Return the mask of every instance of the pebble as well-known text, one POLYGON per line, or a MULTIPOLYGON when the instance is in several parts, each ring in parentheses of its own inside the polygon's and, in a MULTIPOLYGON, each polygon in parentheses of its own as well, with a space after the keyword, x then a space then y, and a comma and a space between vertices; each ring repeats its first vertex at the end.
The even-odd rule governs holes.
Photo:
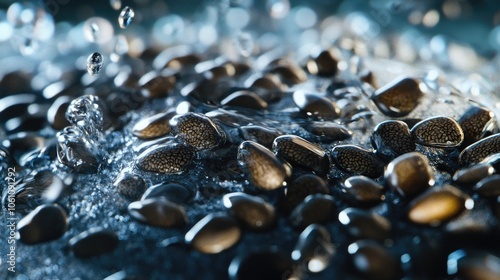
POLYGON ((260 279, 264 280, 279 279, 299 279, 297 278, 289 278, 294 275, 294 264, 290 256, 274 249, 268 249, 264 250, 256 251, 248 253, 248 252, 239 255, 234 258, 231 263, 228 270, 230 280, 251 280, 260 279), (288 278, 282 278, 285 276, 291 276, 288 278))
POLYGON ((431 117, 416 124, 411 130, 411 135, 415 142, 421 145, 440 148, 455 148, 460 146, 464 138, 463 132, 459 124, 454 119, 447 117, 431 117))
POLYGON ((189 112, 182 115, 177 115, 170 120, 170 124, 177 137, 183 141, 199 150, 213 148, 218 146, 225 142, 226 137, 224 131, 209 118, 202 114, 189 112))
POLYGON ((376 154, 384 158, 391 160, 403 154, 415 151, 416 147, 415 143, 413 141, 407 124, 398 120, 388 120, 380 123, 374 128, 371 138, 373 146, 376 150, 376 154))
POLYGON ((282 158, 293 165, 301 166, 312 170, 318 174, 323 175, 327 174, 329 170, 329 165, 330 165, 328 156, 325 150, 319 146, 312 143, 298 136, 292 135, 283 135, 276 138, 273 143, 272 148, 274 152, 278 157, 282 158))
POLYGON ((195 249, 202 253, 209 254, 217 254, 235 245, 240 239, 242 233, 235 219, 223 213, 212 213, 203 218, 188 231, 185 236, 185 242, 190 245, 195 249))
POLYGON ((272 152, 256 142, 248 141, 244 141, 239 145, 237 159, 240 164, 249 176, 250 179, 256 187, 266 190, 273 190, 285 186, 286 184, 285 180, 291 175, 291 169, 276 157, 272 152))
POLYGON ((273 67, 270 71, 272 73, 279 75, 282 79, 284 81, 289 84, 298 84, 303 83, 307 81, 307 74, 301 68, 294 64, 289 62, 279 62, 278 65, 273 67))
POLYGON ((386 115, 392 117, 400 117, 405 116, 412 112, 417 105, 419 105, 420 100, 425 94, 420 90, 418 82, 414 79, 406 77, 400 77, 381 87, 375 91, 371 98, 381 112, 386 115))
POLYGON ((489 176, 495 173, 496 171, 491 164, 487 163, 479 163, 468 167, 462 168, 455 172, 452 179, 455 183, 462 185, 473 185, 477 183, 484 178, 489 176))
POLYGON ((338 119, 341 115, 341 110, 338 105, 334 102, 325 97, 321 96, 317 94, 304 92, 305 91, 298 90, 293 93, 293 99, 298 108, 303 112, 309 116, 313 116, 328 119, 338 119))
POLYGON ((68 227, 68 217, 65 211, 60 206, 53 204, 54 205, 48 204, 44 205, 40 205, 20 220, 17 224, 17 228, 19 235, 19 239, 22 243, 29 244, 36 244, 51 241, 59 238, 64 235, 68 227))
POLYGON ((47 120, 52 127, 56 130, 61 130, 65 127, 70 125, 69 121, 66 119, 65 115, 66 111, 69 106, 71 102, 71 98, 67 96, 60 96, 55 100, 50 107, 47 112, 47 120))
POLYGON ((10 119, 21 116, 25 112, 27 111, 28 106, 36 102, 38 97, 34 94, 30 94, 26 93, 24 94, 17 94, 4 97, 0 99, 0 119, 3 123, 10 119))
POLYGON ((228 96, 221 101, 221 105, 226 106, 242 107, 245 108, 257 110, 263 110, 268 108, 268 103, 258 95, 251 91, 245 90, 241 90, 233 93, 228 96))
POLYGON ((332 76, 336 74, 338 70, 337 66, 339 61, 335 56, 332 50, 322 50, 318 55, 314 57, 306 63, 306 67, 309 73, 320 76, 327 77, 332 76))
POLYGON ((293 251, 291 255, 294 261, 304 264, 310 272, 317 273, 322 271, 327 268, 330 263, 330 261, 336 252, 336 248, 332 243, 329 231, 325 226, 315 224, 311 224, 301 233, 293 251))
POLYGON ((274 139, 282 134, 279 130, 273 129, 256 125, 248 125, 246 126, 242 126, 238 127, 239 132, 243 139, 253 141, 259 143, 267 148, 271 148, 273 143, 274 139))
POLYGON ((500 280, 500 258, 486 251, 476 250, 477 251, 460 249, 449 254, 447 260, 447 273, 454 278, 468 280, 500 280))
POLYGON ((338 145, 333 148, 331 153, 335 163, 340 168, 350 173, 353 173, 357 175, 363 175, 372 178, 378 178, 383 174, 384 170, 384 165, 373 153, 358 146, 354 145, 346 144, 348 145, 338 145))
POLYGON ((170 144, 160 145, 149 148, 140 154, 137 158, 136 165, 143 170, 151 172, 164 173, 180 173, 184 172, 194 159, 196 156, 196 151, 189 145, 178 143, 172 143, 170 144))
POLYGON ((457 189, 448 186, 440 189, 433 189, 430 191, 425 193, 414 199, 409 208, 408 217, 411 222, 418 224, 436 226, 448 221, 457 216, 465 209, 466 199, 464 194, 457 189))
POLYGON ((379 203, 385 199, 384 195, 385 191, 383 186, 377 182, 365 176, 352 176, 345 180, 342 186, 342 192, 345 193, 349 200, 354 202, 362 206, 372 206, 379 203))
POLYGON ((112 186, 117 189, 120 194, 127 198, 132 200, 139 199, 144 192, 146 188, 146 183, 142 177, 136 174, 126 171, 122 171, 115 180, 112 186))
POLYGON ((116 233, 110 230, 103 229, 98 227, 94 227, 79 234, 70 239, 68 243, 72 251, 76 257, 81 258, 88 258, 104 254, 109 253, 115 250, 119 243, 119 239, 116 233))
POLYGON ((288 214, 302 202, 308 196, 312 194, 329 194, 330 192, 328 187, 328 183, 323 179, 313 174, 305 174, 298 177, 291 182, 286 188, 285 193, 280 202, 280 207, 284 212, 288 214))
POLYGON ((165 112, 159 113, 149 117, 143 118, 133 126, 132 130, 132 134, 137 137, 141 139, 152 139, 163 136, 167 134, 172 130, 169 124, 169 120, 176 114, 172 111, 165 112))
POLYGON ((333 197, 329 195, 321 194, 311 194, 305 198, 303 202, 298 205, 291 213, 289 217, 289 220, 292 225, 293 226, 299 229, 305 229, 308 225, 316 223, 320 224, 325 223, 331 219, 333 215, 336 208, 335 202, 333 197))
POLYGON ((276 222, 276 215, 274 206, 268 203, 260 197, 253 196, 240 192, 237 192, 224 195, 222 200, 225 208, 247 227, 252 230, 266 230, 273 226, 276 222))
POLYGON ((165 228, 184 227, 188 222, 188 218, 183 207, 175 203, 160 197, 151 198, 130 203, 128 207, 128 211, 131 216, 139 221, 148 225, 165 228))
POLYGON ((464 149, 459 156, 459 161, 461 165, 469 165, 477 163, 483 160, 487 157, 493 154, 500 153, 500 132, 499 134, 495 134, 478 141, 464 149))
POLYGON ((462 129, 464 134, 464 140, 461 147, 464 148, 474 143, 484 137, 487 133, 491 133, 497 129, 497 123, 496 118, 494 113, 488 109, 484 107, 476 106, 472 106, 468 108, 458 120, 458 122, 462 129))
POLYGON ((163 68, 178 69, 188 68, 193 66, 200 62, 201 61, 201 57, 199 55, 195 54, 185 54, 187 55, 183 55, 177 56, 172 58, 166 62, 163 68))
POLYGON ((266 74, 255 79, 254 77, 249 78, 244 84, 252 88, 264 89, 270 91, 281 91, 283 87, 279 78, 279 77, 273 74, 266 74))
POLYGON ((365 279, 378 279, 383 280, 400 279, 401 275, 401 268, 397 259, 383 246, 372 240, 361 240, 349 245, 348 252, 351 256, 352 263, 357 272, 365 279))
POLYGON ((145 74, 140 78, 138 82, 138 86, 142 89, 141 92, 144 97, 153 98, 163 98, 168 96, 175 86, 176 80, 175 76, 169 75, 163 76, 163 74, 159 74, 153 71, 145 74))
POLYGON ((194 195, 194 192, 190 190, 182 184, 174 183, 159 183, 161 184, 154 185, 148 188, 144 193, 141 198, 141 200, 144 200, 152 198, 163 198, 174 203, 180 204, 188 202, 194 195))
POLYGON ((346 127, 340 124, 333 122, 329 121, 315 122, 310 123, 307 128, 311 133, 319 136, 330 141, 340 141, 350 139, 354 132, 350 130, 346 127))
POLYGON ((423 154, 416 152, 412 152, 399 156, 388 164, 385 171, 385 178, 388 184, 391 188, 402 196, 407 197, 412 197, 424 191, 434 184, 435 180, 434 173, 427 158, 423 154))
POLYGON ((484 197, 495 197, 500 196, 500 174, 496 174, 486 177, 478 182, 474 187, 474 191, 480 195, 484 197))
POLYGON ((344 229, 349 233, 349 235, 357 240, 362 239, 372 239, 382 241, 389 238, 392 226, 388 219, 378 214, 355 208, 347 208, 339 213, 338 218, 341 224, 344 225, 344 229))

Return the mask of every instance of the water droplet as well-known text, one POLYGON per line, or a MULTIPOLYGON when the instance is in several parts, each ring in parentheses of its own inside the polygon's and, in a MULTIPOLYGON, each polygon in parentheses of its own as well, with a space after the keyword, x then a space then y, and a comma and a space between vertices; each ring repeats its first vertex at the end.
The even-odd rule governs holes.
POLYGON ((124 29, 129 26, 133 19, 135 15, 135 14, 134 10, 127 6, 121 11, 121 12, 118 19, 119 24, 122 29, 124 29))
POLYGON ((103 138, 102 134, 103 124, 103 114, 98 104, 99 100, 97 96, 91 95, 85 95, 73 100, 70 104, 66 112, 66 117, 71 124, 77 129, 83 133, 84 137, 94 144, 98 144, 103 138))
POLYGON ((110 4, 113 9, 115 10, 119 10, 121 8, 122 4, 121 0, 110 0, 110 4))
POLYGON ((93 76, 98 74, 102 68, 103 64, 103 58, 101 54, 97 52, 93 52, 87 59, 87 70, 89 74, 93 76))
POLYGON ((235 44, 241 55, 245 57, 249 57, 251 54, 254 48, 254 41, 251 34, 247 32, 239 32, 236 36, 235 40, 235 44))

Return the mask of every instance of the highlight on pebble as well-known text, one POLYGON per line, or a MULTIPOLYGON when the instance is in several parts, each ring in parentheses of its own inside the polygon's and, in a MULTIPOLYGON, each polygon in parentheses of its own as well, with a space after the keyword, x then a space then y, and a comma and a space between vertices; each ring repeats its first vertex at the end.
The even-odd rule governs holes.
POLYGON ((430 279, 500 280, 500 132, 497 117, 500 113, 500 1, 490 0, 180 0, 28 0, 18 1, 0 0, 0 279, 79 279, 83 280, 166 279, 241 280, 430 279))

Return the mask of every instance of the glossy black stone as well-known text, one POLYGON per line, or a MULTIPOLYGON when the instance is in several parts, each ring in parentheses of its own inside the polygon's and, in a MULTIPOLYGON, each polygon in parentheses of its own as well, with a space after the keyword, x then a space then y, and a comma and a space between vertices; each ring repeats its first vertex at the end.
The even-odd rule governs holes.
POLYGON ((99 228, 91 228, 91 229, 84 231, 70 239, 68 243, 74 255, 79 258, 88 258, 112 252, 117 247, 119 243, 119 239, 116 233, 110 230, 99 228))
POLYGON ((40 205, 17 223, 17 228, 19 235, 19 239, 22 243, 29 244, 36 244, 51 241, 59 238, 64 235, 68 227, 68 218, 66 213, 60 206, 56 205, 47 204, 45 205, 40 205))
POLYGON ((401 121, 393 120, 380 122, 374 129, 371 138, 373 146, 376 150, 376 154, 384 158, 393 159, 403 154, 415 151, 416 147, 415 143, 413 141, 407 124, 401 121))
POLYGON ((371 98, 382 113, 391 117, 400 117, 405 116, 412 112, 415 107, 420 103, 420 99, 424 96, 423 92, 420 90, 418 82, 414 79, 406 77, 400 77, 381 87, 375 91, 371 98))

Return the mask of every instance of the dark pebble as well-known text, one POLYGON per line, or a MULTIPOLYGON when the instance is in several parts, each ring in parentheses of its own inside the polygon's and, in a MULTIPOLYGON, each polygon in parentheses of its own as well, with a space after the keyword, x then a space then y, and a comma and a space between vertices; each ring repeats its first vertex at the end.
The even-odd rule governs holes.
POLYGON ((223 195, 223 204, 225 208, 247 227, 252 230, 264 230, 268 229, 274 225, 276 221, 276 215, 274 206, 268 203, 260 197, 253 196, 240 192, 223 195))
POLYGON ((373 153, 358 146, 354 145, 336 145, 332 150, 332 157, 339 168, 348 172, 358 175, 363 175, 372 178, 378 178, 383 174, 384 170, 384 165, 373 153))
POLYGON ((183 207, 160 197, 161 198, 152 198, 144 200, 132 202, 128 207, 128 211, 131 216, 139 221, 149 225, 164 228, 183 227, 188 223, 188 219, 183 207))
POLYGON ((152 147, 141 153, 137 158, 136 165, 143 170, 151 172, 164 173, 179 173, 184 172, 196 156, 196 151, 190 146, 178 143, 171 143, 173 144, 168 144, 152 147))
POLYGON ((379 203, 385 199, 384 195, 385 191, 383 186, 377 182, 365 176, 353 176, 345 180, 342 186, 342 191, 346 194, 348 199, 362 206, 372 206, 379 203))
POLYGON ((497 123, 496 118, 493 112, 488 109, 484 107, 476 106, 472 106, 468 108, 458 120, 458 122, 462 129, 464 134, 464 140, 461 147, 464 148, 470 145, 484 137, 487 133, 491 133, 497 130, 497 123))
POLYGON ((230 280, 251 280, 260 279, 264 280, 283 279, 291 279, 286 277, 294 275, 294 264, 290 256, 286 254, 273 249, 268 249, 260 251, 242 254, 235 257, 232 261, 228 270, 230 280))
POLYGON ((136 174, 131 173, 127 171, 122 171, 115 180, 112 186, 117 189, 120 194, 127 198, 134 200, 139 199, 144 192, 146 188, 146 183, 142 177, 136 174))
POLYGON ((168 96, 175 86, 176 80, 175 76, 171 75, 167 76, 164 76, 155 72, 149 72, 144 75, 139 79, 138 84, 142 91, 143 96, 149 98, 162 98, 168 96))
POLYGON ((411 130, 411 135, 415 142, 421 145, 440 148, 455 148, 460 146, 464 138, 463 132, 459 124, 451 118, 447 117, 431 117, 416 124, 411 130))
POLYGON ((470 280, 500 280, 500 258, 486 251, 472 250, 466 250, 460 249, 449 254, 447 262, 447 271, 450 276, 457 277, 457 279, 470 280))
POLYGON ((151 139, 166 135, 172 130, 169 124, 169 120, 176 114, 172 111, 165 112, 159 113, 149 117, 143 118, 139 121, 133 126, 132 131, 133 135, 139 138, 144 139, 151 139))
POLYGON ((178 138, 199 150, 213 148, 222 144, 225 140, 225 132, 219 127, 209 118, 202 114, 189 112, 185 114, 176 116, 170 120, 170 124, 173 130, 177 135, 178 138))
POLYGON ((101 228, 92 228, 88 230, 80 233, 69 240, 69 245, 75 256, 79 258, 88 258, 112 252, 118 245, 119 241, 118 237, 116 233, 110 230, 106 230, 101 228))
POLYGON ((144 193, 141 198, 141 200, 144 200, 152 198, 164 198, 169 201, 180 204, 185 203, 190 200, 193 196, 194 192, 189 190, 184 186, 180 184, 174 183, 159 183, 161 184, 154 185, 148 188, 144 193))
POLYGON ((403 154, 415 151, 416 147, 415 143, 413 141, 407 124, 401 121, 395 120, 388 120, 380 123, 374 128, 371 139, 373 145, 376 150, 376 154, 384 158, 391 160, 403 154))
POLYGON ((345 230, 349 233, 349 235, 357 240, 360 239, 372 239, 382 241, 389 238, 392 226, 388 219, 380 215, 363 210, 354 208, 347 208, 340 212, 338 216, 340 223, 344 225, 345 230))
POLYGON ((333 197, 329 195, 319 194, 313 194, 306 197, 303 202, 298 205, 291 213, 289 217, 290 223, 295 227, 299 229, 305 229, 308 225, 316 223, 320 224, 328 222, 333 216, 336 208, 335 202, 333 197))
POLYGON ((328 121, 324 121, 322 122, 312 122, 308 125, 307 129, 313 134, 314 134, 331 141, 339 141, 346 140, 352 138, 353 132, 346 127, 337 123, 328 121))
POLYGON ((388 184, 391 188, 402 196, 411 197, 416 195, 424 191, 434 184, 435 180, 434 173, 427 158, 423 155, 417 152, 412 152, 400 156, 389 163, 385 171, 385 177, 388 184))
POLYGON ((306 67, 309 73, 313 75, 323 76, 325 77, 332 76, 336 74, 338 70, 337 66, 339 59, 334 55, 333 50, 324 50, 307 62, 306 67))
POLYGON ((303 112, 309 116, 313 116, 328 119, 338 119, 341 115, 341 110, 335 102, 328 99, 328 98, 312 93, 308 93, 301 91, 295 91, 293 94, 293 99, 298 108, 303 112))
POLYGON ((500 174, 497 174, 486 177, 477 183, 474 187, 474 191, 484 197, 495 197, 500 196, 500 174))
POLYGON ((291 255, 293 260, 303 264, 309 272, 317 273, 322 271, 327 268, 330 263, 330 261, 336 252, 336 248, 332 243, 329 231, 325 226, 315 224, 311 224, 301 233, 293 251, 291 255))
POLYGON ((330 193, 327 182, 321 178, 315 175, 311 174, 305 174, 300 176, 295 179, 288 185, 287 185, 285 193, 281 200, 280 205, 281 210, 288 214, 295 208, 308 196, 312 194, 328 194, 330 193))
POLYGON ((255 93, 250 91, 245 90, 241 90, 233 93, 225 98, 221 101, 221 105, 226 106, 232 106, 258 110, 263 110, 268 108, 268 103, 255 93))
POLYGON ((414 79, 406 77, 400 77, 376 90, 371 98, 382 113, 391 117, 400 117, 405 116, 412 112, 415 107, 419 104, 420 100, 424 95, 422 91, 420 90, 418 82, 414 79))
POLYGON ((462 151, 459 156, 459 160, 460 164, 464 165, 468 165, 477 163, 483 160, 487 157, 493 154, 500 153, 500 134, 494 134, 475 143, 469 146, 462 151))
POLYGON ((37 207, 17 223, 17 227, 19 234, 19 238, 22 243, 29 244, 36 244, 51 241, 59 238, 64 235, 68 227, 68 218, 66 212, 58 205, 45 204, 37 207))
POLYGON ((70 104, 72 99, 67 96, 61 96, 55 100, 50 107, 47 112, 47 120, 52 127, 56 130, 60 130, 65 127, 70 125, 69 121, 66 119, 65 115, 66 111, 70 104))
POLYGON ((401 268, 398 260, 383 246, 374 241, 368 240, 360 240, 348 246, 348 251, 351 256, 352 263, 356 271, 365 279, 378 279, 383 280, 400 279, 401 273, 401 268))
POLYGON ((238 128, 241 135, 244 140, 248 140, 256 142, 268 148, 271 148, 273 143, 274 139, 282 134, 280 131, 256 125, 250 125, 246 126, 242 126, 238 128))
POLYGON ((191 245, 192 247, 200 252, 207 254, 217 254, 235 245, 240 239, 242 233, 235 219, 225 214, 219 213, 212 213, 203 218, 197 223, 186 233, 185 238, 186 243, 191 245))
POLYGON ((455 172, 452 179, 456 183, 462 185, 473 185, 477 183, 484 178, 491 175, 495 173, 495 168, 491 164, 487 163, 479 163, 469 167, 463 168, 455 172))
POLYGON ((307 81, 307 75, 304 70, 301 69, 301 68, 294 64, 290 62, 280 62, 269 71, 280 76, 282 80, 289 84, 298 84, 303 83, 307 81))

